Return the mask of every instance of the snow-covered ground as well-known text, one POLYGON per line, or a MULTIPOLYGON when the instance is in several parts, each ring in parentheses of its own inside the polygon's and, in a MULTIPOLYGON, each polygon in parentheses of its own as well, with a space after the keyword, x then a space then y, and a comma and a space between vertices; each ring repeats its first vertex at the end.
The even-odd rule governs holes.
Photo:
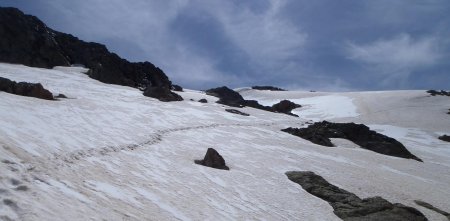
POLYGON ((304 106, 294 111, 300 118, 248 108, 241 109, 252 116, 235 115, 224 111, 226 107, 213 102, 218 99, 190 89, 179 93, 186 101, 165 103, 143 96, 139 90, 127 87, 105 84, 89 78, 82 68, 58 67, 52 70, 25 67, 20 65, 0 64, 0 76, 16 81, 39 82, 55 94, 62 93, 70 98, 50 101, 0 92, 0 219, 27 220, 339 220, 328 203, 304 191, 299 185, 289 181, 284 173, 291 170, 311 170, 322 176, 330 182, 362 197, 381 196, 393 202, 415 207, 432 220, 446 220, 443 216, 414 204, 413 200, 422 200, 446 211, 450 211, 450 145, 436 138, 440 135, 450 132, 449 97, 432 97, 421 91, 363 92, 356 93, 278 92, 240 90, 245 99, 255 99, 268 106, 285 98, 304 106), (373 129, 397 139, 424 162, 386 156, 359 148, 344 140, 336 140, 337 148, 323 147, 280 131, 288 126, 303 127, 307 121, 363 122, 373 129), (194 159, 201 159, 209 147, 215 148, 225 159, 231 171, 218 170, 193 164, 194 159), (205 104, 196 101, 205 97, 209 102, 205 104))

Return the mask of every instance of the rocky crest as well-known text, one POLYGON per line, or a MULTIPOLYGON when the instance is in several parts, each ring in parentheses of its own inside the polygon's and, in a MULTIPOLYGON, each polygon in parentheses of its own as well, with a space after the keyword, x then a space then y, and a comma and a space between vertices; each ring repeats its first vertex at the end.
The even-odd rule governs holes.
POLYGON ((409 159, 413 159, 421 162, 423 161, 408 151, 405 146, 393 138, 384 135, 371 130, 366 126, 362 124, 348 123, 333 123, 324 121, 322 122, 318 122, 308 126, 307 128, 288 128, 281 130, 283 131, 310 141, 316 144, 320 145, 333 147, 334 146, 331 142, 330 138, 341 138, 350 140, 362 148, 367 149, 382 154, 409 159))
POLYGON ((309 193, 326 201, 332 206, 336 215, 343 220, 361 221, 366 220, 394 220, 423 221, 428 219, 419 211, 412 207, 408 207, 402 204, 398 203, 393 204, 386 200, 380 197, 374 197, 362 199, 354 194, 329 183, 322 177, 310 171, 292 171, 286 173, 287 177, 292 181, 298 184, 309 193))
MULTIPOLYGON (((87 74, 92 78, 105 83, 115 84, 139 88, 143 90, 149 87, 156 87, 167 88, 164 92, 163 100, 167 101, 173 97, 179 99, 170 91, 172 84, 163 71, 149 62, 130 62, 109 51, 104 45, 96 43, 83 41, 69 34, 62 33, 51 29, 47 26, 35 16, 27 15, 15 8, 8 8, 0 7, 0 62, 23 64, 28 66, 46 68, 51 68, 55 66, 68 66, 76 64, 81 64, 90 69, 87 74)), ((153 97, 160 99, 155 94, 153 97)))
POLYGON ((0 77, 0 91, 2 91, 13 94, 18 95, 32 97, 34 97, 47 100, 54 100, 54 98, 51 92, 47 90, 39 83, 34 83, 20 82, 18 83, 14 81, 12 81, 6 78, 0 77))

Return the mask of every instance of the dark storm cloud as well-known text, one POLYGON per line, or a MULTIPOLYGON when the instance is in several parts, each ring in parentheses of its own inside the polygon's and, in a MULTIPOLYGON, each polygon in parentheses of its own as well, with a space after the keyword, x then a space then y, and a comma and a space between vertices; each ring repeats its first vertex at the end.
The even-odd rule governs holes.
POLYGON ((450 81, 450 41, 450 3, 446 0, 386 0, 370 1, 348 0, 286 1, 282 0, 224 1, 176 0, 130 0, 96 0, 76 1, 54 0, 19 1, 5 0, 0 5, 18 7, 26 12, 37 16, 54 29, 73 34, 84 40, 104 43, 111 50, 132 61, 149 60, 162 68, 174 82, 184 86, 199 89, 222 85, 236 87, 263 84, 275 85, 295 89, 338 90, 418 89, 435 88, 447 88, 450 81))

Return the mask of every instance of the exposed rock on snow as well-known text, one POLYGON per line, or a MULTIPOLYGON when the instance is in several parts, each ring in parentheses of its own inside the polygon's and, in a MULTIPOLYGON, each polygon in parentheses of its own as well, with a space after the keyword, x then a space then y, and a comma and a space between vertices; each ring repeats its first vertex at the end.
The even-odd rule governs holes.
POLYGON ((56 96, 54 97, 57 98, 67 98, 67 96, 63 94, 59 93, 61 94, 59 94, 56 96))
POLYGON ((429 90, 426 92, 433 96, 439 95, 444 96, 450 96, 450 91, 445 91, 443 90, 439 91, 433 90, 429 90))
POLYGON ((432 205, 426 202, 419 200, 415 200, 414 202, 418 205, 419 205, 426 208, 434 211, 438 213, 444 215, 442 216, 448 217, 446 218, 450 221, 450 213, 447 212, 435 207, 432 205))
POLYGON ((236 114, 244 116, 251 116, 248 114, 235 109, 226 109, 224 110, 230 113, 236 114))
MULTIPOLYGON (((170 89, 172 85, 168 78, 162 70, 156 67, 151 62, 130 62, 109 51, 104 45, 91 42, 85 42, 71 35, 52 30, 36 17, 27 15, 15 8, 6 8, 0 7, 0 61, 3 62, 25 64, 23 65, 46 68, 51 68, 55 66, 69 66, 72 64, 80 64, 90 69, 87 74, 92 78, 105 83, 115 84, 139 88, 156 87, 164 87, 170 89)), ((168 101, 167 97, 172 97, 169 90, 161 90, 161 100, 168 101)))
POLYGON ((278 103, 273 105, 272 108, 275 112, 279 112, 295 116, 299 116, 291 113, 291 112, 293 109, 301 107, 301 105, 295 103, 288 100, 283 100, 278 103))
POLYGON ((287 91, 285 90, 284 89, 272 86, 252 86, 252 89, 259 90, 277 91, 287 91))
POLYGON ((201 165, 218 169, 227 170, 229 170, 229 168, 230 167, 226 166, 224 158, 214 149, 212 148, 208 148, 208 149, 205 156, 203 160, 195 160, 194 162, 197 164, 201 165))
POLYGON ((410 221, 419 220, 428 220, 421 212, 416 209, 399 203, 393 204, 381 197, 374 197, 362 199, 356 195, 329 183, 322 177, 310 171, 292 171, 286 173, 287 177, 292 181, 302 186, 307 192, 328 202, 333 208, 336 215, 344 220, 350 220, 354 221, 359 220, 406 220, 410 221))
POLYGON ((205 99, 203 98, 199 100, 198 101, 198 102, 203 103, 207 103, 209 102, 205 99))
POLYGON ((180 92, 184 91, 183 90, 183 88, 181 86, 173 84, 172 86, 172 90, 180 92))
POLYGON ((20 82, 18 83, 14 81, 12 81, 6 78, 0 77, 0 91, 2 91, 13 94, 24 96, 40 98, 41 99, 52 100, 54 99, 52 93, 46 89, 39 83, 34 83, 20 82))
POLYGON ((316 144, 333 147, 334 145, 331 143, 330 138, 342 138, 350 140, 362 148, 386 155, 416 160, 422 162, 422 160, 412 154, 399 142, 393 138, 384 135, 370 129, 366 126, 362 124, 348 123, 333 123, 324 121, 322 122, 318 122, 308 126, 307 128, 288 128, 281 130, 283 131, 310 141, 316 144))
POLYGON ((439 139, 447 142, 450 142, 450 136, 448 135, 443 135, 439 137, 439 139))
POLYGON ((170 90, 170 89, 166 87, 147 87, 144 92, 144 96, 153 97, 151 98, 156 98, 161 101, 165 102, 174 101, 182 101, 183 99, 182 97, 175 93, 171 91, 170 90))

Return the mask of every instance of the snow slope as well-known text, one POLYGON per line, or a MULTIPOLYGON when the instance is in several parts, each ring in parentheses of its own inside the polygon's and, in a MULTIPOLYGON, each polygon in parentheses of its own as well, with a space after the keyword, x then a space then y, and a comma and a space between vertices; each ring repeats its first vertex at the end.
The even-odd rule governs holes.
POLYGON ((198 91, 188 90, 180 93, 186 101, 165 103, 143 96, 141 92, 133 88, 104 84, 87 77, 82 68, 57 67, 52 70, 33 68, 18 65, 0 64, 0 76, 17 81, 38 82, 54 93, 62 93, 70 98, 56 101, 48 101, 0 92, 0 219, 25 220, 339 220, 328 203, 307 193, 298 185, 288 180, 284 173, 290 170, 309 170, 321 175, 330 182, 362 197, 379 195, 393 202, 398 202, 417 208, 432 220, 446 220, 443 216, 414 204, 413 200, 419 199, 450 212, 450 146, 437 138, 439 134, 450 133, 450 116, 444 111, 449 108, 447 97, 429 97, 422 91, 345 93, 275 92, 244 90, 240 93, 247 99, 257 99, 268 105, 283 99, 289 99, 305 106, 294 111, 300 118, 248 108, 241 109, 252 116, 235 115, 224 111, 227 107, 214 103, 217 99, 198 91), (309 120, 346 121, 365 123, 376 130, 399 140, 414 154, 425 161, 424 163, 382 155, 339 142, 339 147, 333 148, 319 146, 279 130, 288 126, 303 127, 309 120), (214 147, 225 159, 231 171, 223 171, 197 165, 192 161, 203 157, 208 147, 214 147), (204 97, 210 102, 203 104, 195 101, 204 97))

